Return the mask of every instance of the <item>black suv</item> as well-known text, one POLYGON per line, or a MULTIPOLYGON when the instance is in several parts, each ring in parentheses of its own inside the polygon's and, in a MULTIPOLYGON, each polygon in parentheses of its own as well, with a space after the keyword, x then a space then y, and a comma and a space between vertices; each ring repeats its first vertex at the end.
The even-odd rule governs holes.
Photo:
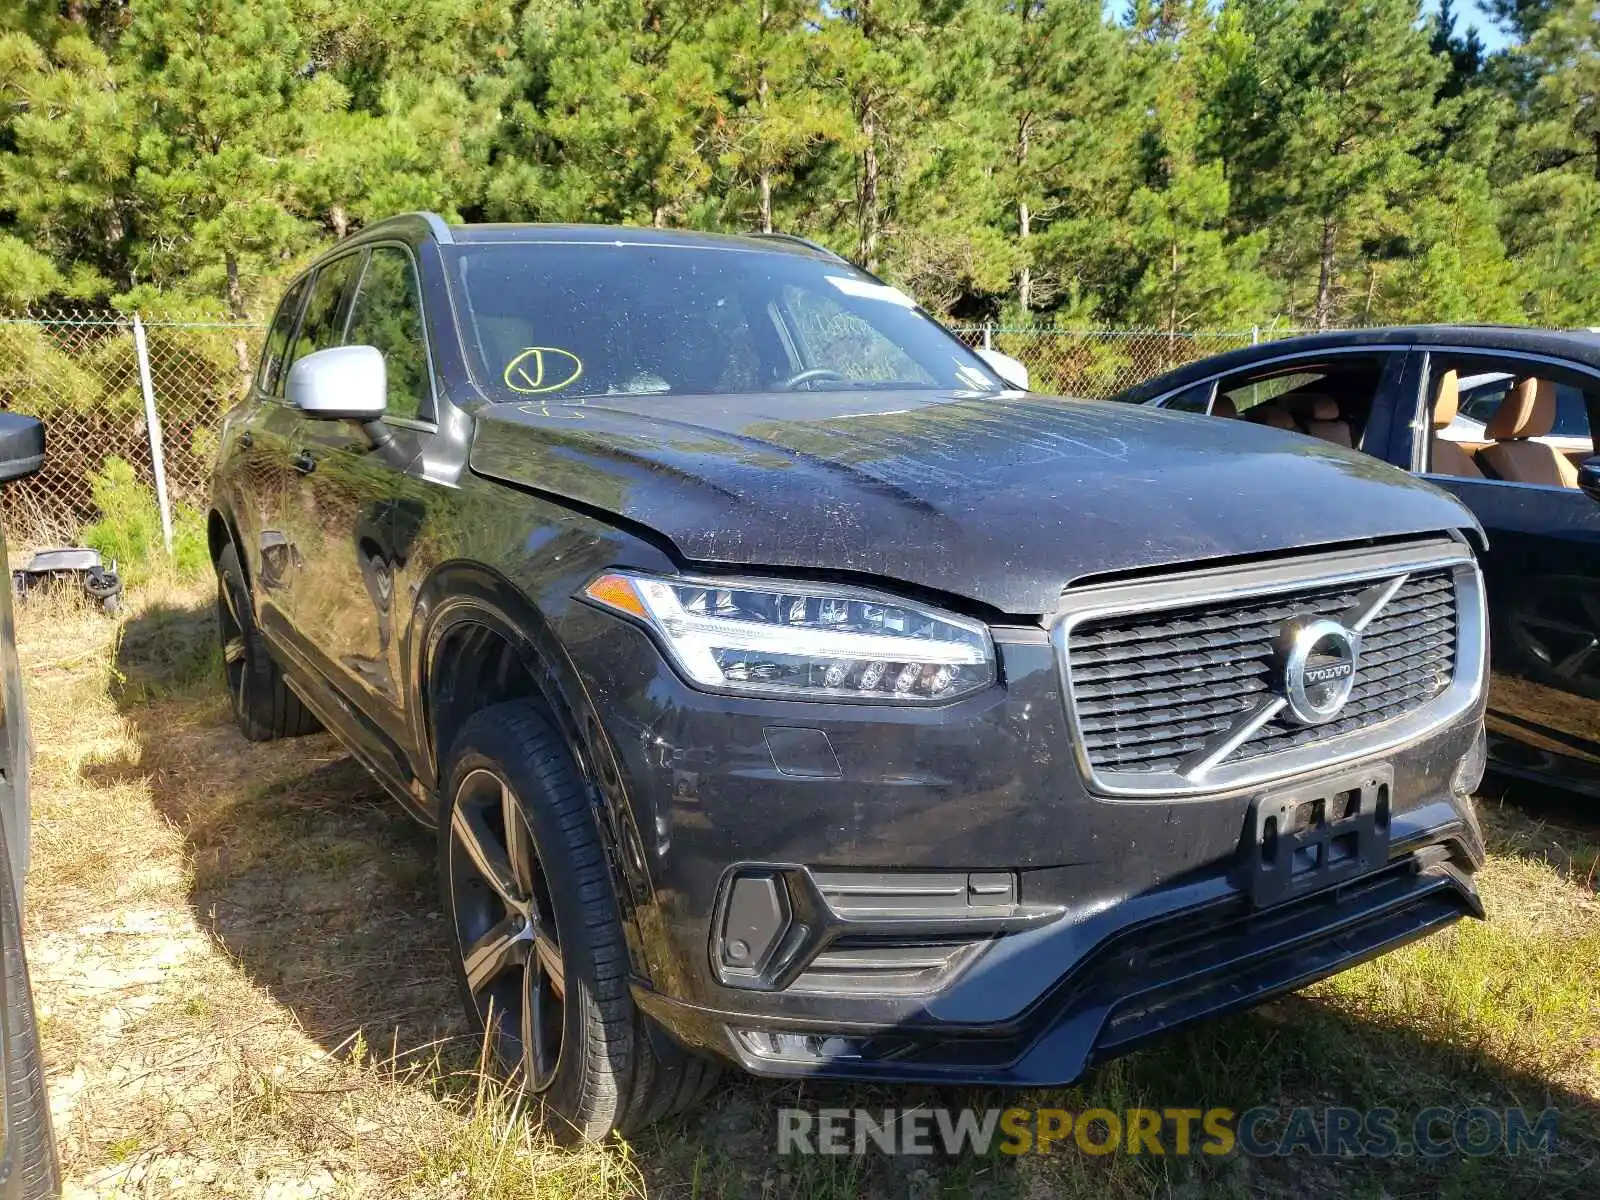
POLYGON ((468 1004, 500 1058, 569 1135, 637 1128, 703 1093, 719 1060, 764 1075, 1057 1085, 1156 1033, 1296 987, 1482 910, 1470 877, 1483 855, 1470 797, 1483 769, 1485 623, 1473 517, 1448 495, 1365 456, 1288 433, 1121 405, 1042 399, 1010 386, 1014 365, 972 352, 898 291, 802 240, 577 227, 448 225, 427 213, 386 220, 331 250, 292 285, 276 314, 250 394, 224 420, 210 522, 227 677, 241 729, 256 739, 330 728, 416 817, 438 827, 440 875, 468 1004))

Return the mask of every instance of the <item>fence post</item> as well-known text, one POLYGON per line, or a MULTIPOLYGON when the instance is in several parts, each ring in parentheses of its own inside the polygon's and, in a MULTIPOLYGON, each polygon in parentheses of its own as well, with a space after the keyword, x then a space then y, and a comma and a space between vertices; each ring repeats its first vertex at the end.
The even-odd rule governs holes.
POLYGON ((1251 345, 1258 345, 1260 340, 1260 332, 1259 325, 1253 325, 1251 332, 1251 345))
POLYGON ((173 550, 172 519, 166 484, 162 433, 154 397, 144 328, 139 315, 135 311, 132 321, 137 362, 146 415, 153 471, 165 550, 170 558, 173 550))
POLYGON ((992 339, 993 323, 986 321, 983 327, 983 348, 986 350, 993 350, 992 339))

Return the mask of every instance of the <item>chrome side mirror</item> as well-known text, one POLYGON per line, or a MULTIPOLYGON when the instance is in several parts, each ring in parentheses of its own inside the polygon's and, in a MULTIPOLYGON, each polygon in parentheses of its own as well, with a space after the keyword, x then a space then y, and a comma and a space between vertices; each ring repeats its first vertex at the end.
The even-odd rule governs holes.
POLYGON ((368 422, 382 417, 386 407, 387 386, 385 362, 382 353, 374 347, 365 345, 348 345, 316 351, 296 361, 291 368, 286 382, 286 396, 290 403, 309 418, 368 422))

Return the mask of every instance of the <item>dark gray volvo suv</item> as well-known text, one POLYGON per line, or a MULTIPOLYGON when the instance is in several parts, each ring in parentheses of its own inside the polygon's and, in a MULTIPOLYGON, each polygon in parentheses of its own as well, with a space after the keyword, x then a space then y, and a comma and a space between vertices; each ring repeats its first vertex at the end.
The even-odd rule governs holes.
POLYGON ((802 240, 545 226, 451 226, 426 213, 387 220, 338 245, 289 287, 247 397, 225 418, 210 519, 227 678, 241 729, 255 739, 329 728, 416 817, 438 827, 440 877, 467 1002, 506 1071, 539 1096, 556 1131, 587 1136, 636 1128, 702 1095, 719 1061, 771 1076, 1056 1085, 1149 1037, 1325 976, 1481 910, 1470 876, 1483 855, 1470 797, 1482 771, 1485 628, 1474 519, 1442 491, 1326 442, 1175 413, 1028 395, 1011 367, 968 350, 899 292, 802 240))

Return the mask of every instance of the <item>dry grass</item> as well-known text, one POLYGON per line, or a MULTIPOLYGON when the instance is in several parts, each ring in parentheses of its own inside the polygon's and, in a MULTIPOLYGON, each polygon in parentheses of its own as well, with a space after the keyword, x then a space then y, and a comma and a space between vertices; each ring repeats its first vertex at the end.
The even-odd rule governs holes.
POLYGON ((1584 1195, 1600 1168, 1600 817, 1491 803, 1484 812, 1495 853, 1482 879, 1492 922, 1462 926, 1298 995, 1099 1069, 1072 1091, 1030 1095, 730 1083, 700 1112, 625 1144, 562 1152, 530 1132, 516 1099, 484 1079, 460 1018, 435 891, 431 837, 402 816, 325 735, 262 747, 235 734, 219 687, 207 593, 169 581, 134 597, 120 622, 64 602, 31 606, 19 616, 36 743, 34 865, 28 883, 29 944, 62 1156, 73 1194, 112 1196, 810 1196, 814 1197, 1292 1195, 1332 1190, 1358 1195, 1584 1195), (1364 1163, 1126 1158, 777 1159, 775 1109, 789 1103, 859 1106, 1054 1104, 1062 1107, 1291 1104, 1557 1106, 1562 1113, 1561 1145, 1553 1158, 1364 1163))

